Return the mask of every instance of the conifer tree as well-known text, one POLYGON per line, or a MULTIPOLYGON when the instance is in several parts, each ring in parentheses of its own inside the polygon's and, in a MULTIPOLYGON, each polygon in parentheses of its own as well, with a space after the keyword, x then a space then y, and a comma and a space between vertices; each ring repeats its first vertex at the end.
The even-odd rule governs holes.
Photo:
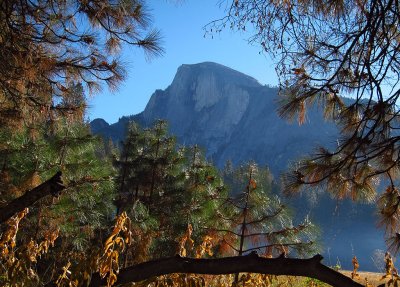
POLYGON ((190 201, 187 205, 187 210, 188 216, 192 216, 193 220, 191 223, 195 229, 200 229, 205 226, 213 226, 216 220, 215 213, 218 207, 218 202, 212 199, 224 197, 227 193, 227 191, 222 179, 219 175, 218 171, 213 164, 206 160, 204 152, 199 146, 195 145, 190 147, 185 148, 186 156, 186 174, 185 189, 189 196, 190 201), (196 217, 201 221, 195 223, 196 217))
POLYGON ((230 229, 224 230, 215 230, 224 233, 224 237, 221 243, 221 248, 239 256, 246 254, 252 251, 258 251, 270 258, 275 257, 281 254, 293 256, 306 255, 316 250, 315 243, 315 229, 313 225, 307 218, 301 224, 294 224, 291 214, 287 207, 281 202, 278 196, 272 194, 272 176, 267 169, 261 169, 254 163, 247 163, 237 168, 230 173, 226 172, 225 177, 232 183, 231 190, 232 197, 228 198, 223 206, 225 214, 224 220, 230 222, 230 229))
MULTIPOLYGON (((46 257, 37 262, 36 272, 38 280, 51 280, 55 278, 44 278, 42 272, 47 272, 46 265, 56 266, 66 264, 66 260, 76 260, 94 249, 92 244, 101 242, 102 238, 94 235, 105 230, 112 216, 113 196, 113 183, 112 178, 113 172, 111 163, 106 157, 99 157, 104 154, 102 142, 90 134, 88 125, 83 122, 83 115, 65 113, 64 115, 54 114, 44 125, 35 123, 17 130, 12 130, 7 126, 1 126, 0 135, 2 142, 0 149, 1 172, 0 185, 0 197, 5 205, 13 199, 18 197, 26 191, 35 187, 59 170, 63 172, 63 179, 65 187, 64 193, 57 198, 43 198, 29 208, 29 212, 20 224, 23 231, 18 234, 17 243, 23 246, 33 240, 38 242, 52 234, 59 234, 57 244, 46 257)), ((82 89, 78 85, 74 88, 77 105, 79 100, 84 98, 82 89)), ((63 106, 71 103, 61 102, 63 106)), ((2 274, 8 271, 1 270, 2 274)))
POLYGON ((182 147, 180 152, 184 154, 185 161, 181 168, 180 175, 181 180, 171 185, 165 194, 164 200, 166 200, 167 212, 167 221, 166 225, 169 229, 174 231, 174 235, 169 237, 170 245, 176 240, 177 236, 185 233, 189 225, 193 230, 192 237, 197 242, 201 242, 203 237, 207 235, 216 235, 211 231, 215 225, 223 226, 224 222, 217 216, 221 202, 221 198, 225 198, 227 194, 227 190, 216 168, 209 162, 205 159, 204 152, 196 145, 188 147, 182 147))
POLYGON ((127 137, 122 145, 122 151, 120 157, 114 162, 119 170, 119 174, 117 178, 118 191, 121 197, 120 204, 131 205, 139 199, 150 207, 154 205, 153 199, 160 197, 163 192, 162 188, 169 170, 173 169, 173 165, 179 163, 178 154, 175 149, 175 139, 167 134, 167 127, 166 122, 161 120, 156 122, 151 128, 143 129, 135 123, 130 123, 128 128, 127 137))
POLYGON ((123 206, 127 200, 131 203, 138 199, 140 184, 139 171, 136 171, 144 164, 140 160, 140 156, 143 151, 143 141, 141 143, 140 138, 144 140, 143 136, 143 132, 135 122, 131 122, 127 128, 127 134, 126 138, 122 144, 121 151, 118 159, 114 159, 114 164, 118 170, 118 174, 116 178, 116 186, 118 194, 118 198, 116 202, 117 208, 117 214, 119 214, 123 206), (124 198, 130 196, 129 200, 124 198))
MULTIPOLYGON (((165 121, 156 121, 152 127, 142 130, 135 122, 129 125, 127 136, 124 142, 120 157, 115 162, 118 172, 116 184, 119 195, 117 202, 120 211, 125 210, 136 218, 140 218, 141 235, 151 240, 149 233, 153 234, 152 243, 148 242, 144 244, 148 247, 147 256, 164 256, 176 254, 178 245, 177 240, 187 229, 190 224, 195 231, 194 238, 199 240, 207 232, 207 228, 215 223, 218 204, 214 199, 224 193, 225 189, 215 167, 206 161, 203 153, 199 147, 178 147, 174 138, 167 134, 167 126, 165 121)), ((131 260, 135 260, 132 252, 131 260)))
POLYGON ((122 145, 122 150, 119 158, 114 161, 118 171, 116 179, 116 185, 118 197, 117 202, 118 212, 127 211, 128 215, 138 220, 133 220, 133 227, 140 240, 136 246, 135 242, 126 253, 126 262, 140 262, 152 256, 150 249, 157 245, 156 241, 163 240, 168 232, 173 234, 165 223, 167 219, 167 211, 170 207, 165 199, 167 191, 177 189, 182 178, 182 169, 183 157, 176 149, 175 139, 168 135, 166 121, 155 121, 153 127, 143 129, 136 123, 129 124, 126 138, 122 145))

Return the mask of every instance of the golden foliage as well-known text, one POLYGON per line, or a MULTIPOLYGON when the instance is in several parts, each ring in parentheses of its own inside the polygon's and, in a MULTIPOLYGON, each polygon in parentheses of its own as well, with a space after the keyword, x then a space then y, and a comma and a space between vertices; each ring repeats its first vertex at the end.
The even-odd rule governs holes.
POLYGON ((13 249, 16 245, 16 237, 18 230, 20 221, 22 220, 29 211, 27 207, 24 210, 18 213, 12 217, 7 221, 8 228, 7 229, 2 235, 1 239, 0 240, 0 256, 3 257, 9 255, 9 254, 13 249))
POLYGON ((179 238, 179 249, 178 254, 183 257, 186 257, 189 251, 193 250, 194 244, 194 242, 191 236, 193 232, 193 228, 191 224, 188 224, 186 232, 179 238))
POLYGON ((172 274, 170 275, 161 276, 157 277, 154 281, 148 283, 147 287, 203 287, 207 286, 204 277, 196 275, 190 274, 172 274))
POLYGON ((380 279, 382 280, 388 278, 390 278, 387 283, 388 286, 392 286, 396 287, 400 285, 400 277, 394 265, 393 259, 390 253, 388 252, 386 252, 384 260, 385 260, 385 275, 380 279))
POLYGON ((139 287, 203 287, 207 286, 230 287, 254 287, 291 286, 296 286, 296 280, 285 276, 280 279, 276 276, 261 274, 243 273, 240 278, 239 281, 235 286, 233 275, 210 275, 188 274, 174 274, 159 276, 157 278, 136 283, 133 283, 132 286, 139 287))
POLYGON ((63 286, 70 287, 77 287, 78 285, 78 281, 76 280, 71 280, 70 275, 71 275, 71 271, 69 269, 71 265, 71 264, 69 261, 66 266, 63 267, 63 272, 58 278, 55 283, 57 287, 65 287, 63 286))
POLYGON ((210 256, 214 255, 213 254, 212 248, 213 246, 212 240, 214 239, 211 236, 207 235, 205 235, 201 243, 196 250, 196 258, 202 258, 206 254, 210 256))
POLYGON ((49 231, 45 232, 44 238, 39 244, 35 242, 35 241, 31 239, 27 245, 26 250, 27 248, 26 254, 29 259, 30 262, 37 262, 36 258, 46 253, 48 253, 48 251, 50 247, 54 247, 54 243, 57 238, 58 238, 59 234, 59 230, 58 229, 54 231, 49 231))
POLYGON ((356 256, 355 256, 352 258, 353 270, 351 274, 351 277, 352 279, 357 278, 359 277, 359 273, 358 275, 357 271, 359 267, 359 264, 356 256))
POLYGON ((39 244, 32 239, 25 245, 20 246, 17 250, 16 245, 16 238, 20 221, 25 217, 29 209, 25 209, 8 220, 8 227, 0 239, 0 246, 1 250, 0 255, 0 261, 4 270, 0 270, 3 274, 0 273, 9 282, 10 286, 16 286, 37 285, 39 282, 39 278, 33 266, 37 262, 37 258, 48 252, 50 246, 54 246, 54 242, 58 237, 58 230, 46 232, 43 240, 39 244))
POLYGON ((101 255, 98 261, 98 268, 101 278, 105 278, 107 275, 107 286, 113 286, 117 280, 117 276, 119 272, 119 254, 125 250, 126 245, 130 245, 132 241, 131 222, 125 211, 121 215, 117 216, 113 231, 104 244, 103 250, 101 255))

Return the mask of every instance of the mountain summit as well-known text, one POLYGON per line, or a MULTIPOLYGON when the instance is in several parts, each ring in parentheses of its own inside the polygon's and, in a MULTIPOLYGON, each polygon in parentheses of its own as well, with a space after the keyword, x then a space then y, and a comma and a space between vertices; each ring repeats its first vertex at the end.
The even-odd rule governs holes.
POLYGON ((164 90, 156 90, 151 97, 144 111, 134 116, 120 118, 118 123, 109 125, 98 119, 92 121, 92 129, 94 133, 99 133, 116 141, 123 140, 126 123, 130 120, 134 120, 145 126, 150 126, 156 119, 164 119, 168 121, 171 133, 177 136, 179 142, 189 145, 197 144, 205 148, 208 157, 212 159, 217 166, 222 167, 228 159, 235 164, 253 159, 261 165, 268 165, 272 172, 276 175, 285 170, 289 163, 310 152, 318 145, 328 146, 334 143, 337 135, 337 130, 334 124, 325 122, 321 113, 315 108, 310 109, 306 123, 301 126, 289 123, 277 116, 277 111, 278 88, 263 86, 254 78, 219 64, 210 62, 180 66, 171 85, 164 90))
POLYGON ((172 83, 165 91, 158 90, 152 96, 143 114, 144 122, 149 123, 158 118, 167 119, 170 125, 172 132, 187 143, 196 143, 206 147, 209 155, 216 155, 220 147, 228 143, 237 126, 245 115, 249 105, 252 91, 263 88, 255 79, 226 67, 215 63, 206 62, 201 64, 180 66, 172 83))
POLYGON ((226 67, 215 63, 206 62, 200 64, 180 66, 171 85, 164 91, 156 91, 152 96, 144 112, 144 117, 146 121, 151 121, 156 116, 172 120, 170 125, 174 127, 173 121, 177 119, 187 119, 190 121, 185 121, 183 129, 187 128, 194 124, 199 127, 214 120, 212 134, 220 132, 219 128, 226 128, 231 129, 233 125, 237 124, 240 120, 247 108, 250 96, 247 89, 256 88, 261 86, 255 79, 226 67), (188 116, 194 113, 199 116, 194 119, 189 119, 188 116), (206 114, 211 117, 205 118, 202 114, 206 114), (218 114, 218 119, 211 116, 218 114), (196 121, 201 119, 201 123, 196 121), (163 108, 159 109, 161 104, 163 108))
POLYGON ((325 144, 333 142, 337 132, 334 125, 324 122, 320 113, 313 111, 309 114, 309 120, 304 126, 292 125, 279 118, 276 113, 276 104, 278 89, 261 85, 258 81, 251 77, 222 65, 210 62, 180 66, 171 85, 166 90, 157 90, 152 96, 143 113, 138 115, 134 118, 147 126, 157 119, 166 119, 169 123, 171 132, 176 135, 179 141, 186 144, 198 144, 206 148, 207 154, 221 168, 228 159, 235 164, 252 159, 263 165, 267 164, 276 175, 285 169, 289 162, 311 151, 317 144, 325 144))

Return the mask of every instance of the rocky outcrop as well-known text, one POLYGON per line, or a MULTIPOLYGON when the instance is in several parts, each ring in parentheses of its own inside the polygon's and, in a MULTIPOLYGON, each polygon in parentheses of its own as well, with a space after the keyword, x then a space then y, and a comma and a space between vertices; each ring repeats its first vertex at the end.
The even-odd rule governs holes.
POLYGON ((262 87, 256 80, 248 76, 218 64, 208 62, 195 65, 184 65, 180 66, 172 83, 165 91, 158 90, 152 96, 142 115, 145 123, 149 124, 155 119, 162 118, 168 120, 172 133, 189 144, 196 143, 207 147, 208 155, 215 155, 219 148, 227 143, 246 112, 250 101, 249 89, 262 87))
POLYGON ((279 118, 276 113, 278 89, 261 85, 257 80, 246 75, 216 63, 207 62, 193 65, 184 65, 180 66, 172 83, 165 91, 157 90, 152 96, 143 113, 134 118, 148 126, 156 119, 162 118, 168 120, 172 134, 177 136, 179 141, 186 144, 198 144, 206 148, 207 154, 221 168, 228 159, 235 164, 253 159, 263 165, 267 164, 276 175, 285 169, 290 161, 309 152, 318 144, 326 145, 332 143, 337 134, 335 126, 324 121, 320 113, 315 110, 310 112, 308 122, 304 125, 290 124, 279 118))

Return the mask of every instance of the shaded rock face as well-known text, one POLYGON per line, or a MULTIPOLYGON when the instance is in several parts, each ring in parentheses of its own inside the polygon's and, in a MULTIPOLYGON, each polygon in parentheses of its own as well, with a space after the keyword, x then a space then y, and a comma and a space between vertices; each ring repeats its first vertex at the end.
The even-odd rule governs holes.
POLYGON ((254 79, 238 72, 214 63, 204 63, 196 65, 181 65, 171 85, 164 91, 156 91, 152 96, 143 114, 143 119, 146 125, 159 118, 168 120, 172 133, 188 144, 196 143, 206 147, 209 156, 215 154, 220 146, 228 142, 233 132, 247 110, 250 100, 249 88, 260 88, 260 84, 254 79))
POLYGON ((254 79, 239 72, 215 63, 203 63, 194 65, 184 65, 180 66, 172 83, 165 91, 157 90, 152 96, 143 113, 135 117, 147 126, 157 119, 164 119, 168 120, 171 132, 177 136, 179 141, 186 144, 198 144, 206 148, 207 154, 221 168, 227 160, 231 160, 235 164, 253 159, 262 165, 267 164, 276 175, 285 169, 290 161, 309 152, 318 144, 325 144, 333 142, 337 132, 334 125, 324 122, 320 114, 314 110, 310 111, 309 121, 304 125, 290 124, 279 118, 276 113, 278 89, 263 86, 254 79))
MULTIPOLYGON (((170 132, 175 135, 180 143, 186 145, 197 144, 203 147, 217 166, 222 168, 227 160, 231 160, 235 165, 254 159, 259 165, 267 165, 276 177, 292 163, 311 152, 318 146, 331 147, 335 145, 338 132, 335 125, 324 121, 321 112, 315 106, 308 110, 306 123, 300 127, 297 123, 289 123, 277 116, 278 89, 260 85, 254 78, 215 63, 208 62, 198 64, 180 66, 172 83, 167 89, 155 91, 143 112, 134 116, 122 117, 117 123, 110 125, 97 119, 92 124, 92 131, 118 142, 123 140, 127 123, 132 119, 144 126, 150 126, 156 119, 164 119, 169 122, 170 132)), ((324 194, 316 205, 310 204, 305 196, 294 198, 291 203, 295 206, 301 216, 308 215, 321 227, 325 264, 334 265, 339 261, 344 268, 351 268, 351 257, 356 254, 362 270, 376 270, 371 258, 374 249, 385 249, 382 232, 375 228, 374 206, 360 205, 342 201, 338 209, 336 202, 324 194)))
POLYGON ((97 118, 90 122, 91 129, 93 133, 97 133, 97 132, 108 128, 109 126, 109 124, 103 119, 97 118))

